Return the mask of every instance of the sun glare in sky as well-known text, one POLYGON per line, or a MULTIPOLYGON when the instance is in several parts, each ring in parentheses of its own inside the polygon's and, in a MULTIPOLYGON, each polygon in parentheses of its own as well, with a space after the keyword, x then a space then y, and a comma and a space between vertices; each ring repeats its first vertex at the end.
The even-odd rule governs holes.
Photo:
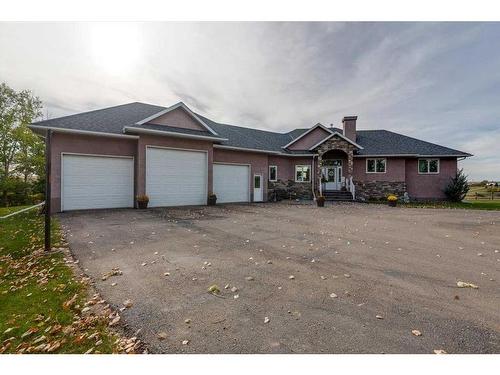
POLYGON ((90 26, 90 47, 91 53, 96 64, 108 73, 118 75, 128 73, 136 67, 139 61, 141 48, 140 34, 138 25, 127 23, 92 23, 90 26))

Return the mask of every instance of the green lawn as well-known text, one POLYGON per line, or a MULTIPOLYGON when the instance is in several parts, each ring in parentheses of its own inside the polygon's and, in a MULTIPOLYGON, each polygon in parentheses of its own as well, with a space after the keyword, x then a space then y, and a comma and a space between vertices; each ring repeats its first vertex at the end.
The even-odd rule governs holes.
POLYGON ((488 210, 500 210, 500 200, 472 200, 470 201, 464 201, 459 203, 451 202, 414 202, 406 204, 400 204, 401 207, 406 207, 429 208, 446 208, 465 209, 488 210))
MULTIPOLYGON (((44 232, 43 227, 43 217, 35 209, 0 221, 0 353, 84 353, 93 348, 92 352, 110 353, 118 351, 114 343, 117 337, 109 331, 107 319, 102 316, 82 314, 81 310, 88 299, 88 290, 86 285, 76 278, 72 270, 65 264, 63 252, 43 253, 44 232)), ((58 222, 53 219, 52 240, 55 246, 60 246, 61 237, 58 222)), ((0 209, 0 216, 20 208, 0 209)))
POLYGON ((30 206, 17 206, 15 207, 0 207, 0 217, 4 216, 30 206))
POLYGON ((491 200, 491 195, 493 191, 493 195, 494 200, 500 200, 500 187, 487 187, 483 185, 471 185, 468 193, 467 192, 466 200, 470 201, 475 200, 477 196, 478 200, 491 200))

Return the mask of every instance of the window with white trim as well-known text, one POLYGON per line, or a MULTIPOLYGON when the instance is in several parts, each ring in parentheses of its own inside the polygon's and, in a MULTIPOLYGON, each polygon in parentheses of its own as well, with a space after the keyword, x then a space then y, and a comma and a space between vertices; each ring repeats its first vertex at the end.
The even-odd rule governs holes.
POLYGON ((434 159, 428 158, 430 159, 419 159, 418 162, 418 173, 421 174, 438 174, 439 172, 439 165, 440 159, 434 159))
POLYGON ((295 182, 310 182, 310 165, 296 165, 295 168, 295 182))
POLYGON ((278 181, 277 180, 277 166, 273 165, 269 166, 269 181, 274 182, 278 181))
POLYGON ((387 162, 385 158, 369 158, 371 159, 366 159, 366 173, 386 173, 386 168, 387 162))

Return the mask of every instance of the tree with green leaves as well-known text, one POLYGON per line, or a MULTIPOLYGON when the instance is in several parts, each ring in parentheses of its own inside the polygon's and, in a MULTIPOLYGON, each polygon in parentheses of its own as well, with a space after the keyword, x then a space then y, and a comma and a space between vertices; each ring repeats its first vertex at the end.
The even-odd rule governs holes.
POLYGON ((449 200, 455 202, 461 202, 465 197, 469 190, 469 185, 467 180, 467 176, 463 173, 463 169, 459 169, 455 177, 453 177, 447 186, 444 191, 449 200))
POLYGON ((41 116, 42 103, 39 98, 33 95, 31 91, 25 90, 17 92, 5 83, 0 83, 0 188, 4 205, 8 205, 8 194, 10 189, 17 184, 16 175, 22 175, 25 185, 31 176, 41 172, 40 165, 43 165, 43 142, 29 130, 28 125, 41 116))

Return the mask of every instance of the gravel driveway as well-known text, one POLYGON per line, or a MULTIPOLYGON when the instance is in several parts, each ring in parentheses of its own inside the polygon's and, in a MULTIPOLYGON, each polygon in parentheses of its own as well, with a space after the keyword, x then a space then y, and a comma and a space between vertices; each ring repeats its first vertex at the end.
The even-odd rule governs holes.
POLYGON ((392 208, 380 205, 342 204, 321 208, 310 205, 281 203, 147 210, 117 210, 65 213, 60 215, 72 251, 83 269, 95 280, 97 288, 110 303, 118 307, 129 298, 134 305, 122 312, 122 321, 147 344, 151 352, 178 353, 430 353, 439 348, 449 353, 500 353, 500 212, 438 209, 392 208), (102 281, 102 276, 117 266, 124 274, 102 281), (457 281, 474 282, 480 289, 457 288, 457 281), (220 296, 209 294, 206 289, 215 284, 221 289, 220 296), (420 330, 421 336, 412 335, 412 330, 420 330))

